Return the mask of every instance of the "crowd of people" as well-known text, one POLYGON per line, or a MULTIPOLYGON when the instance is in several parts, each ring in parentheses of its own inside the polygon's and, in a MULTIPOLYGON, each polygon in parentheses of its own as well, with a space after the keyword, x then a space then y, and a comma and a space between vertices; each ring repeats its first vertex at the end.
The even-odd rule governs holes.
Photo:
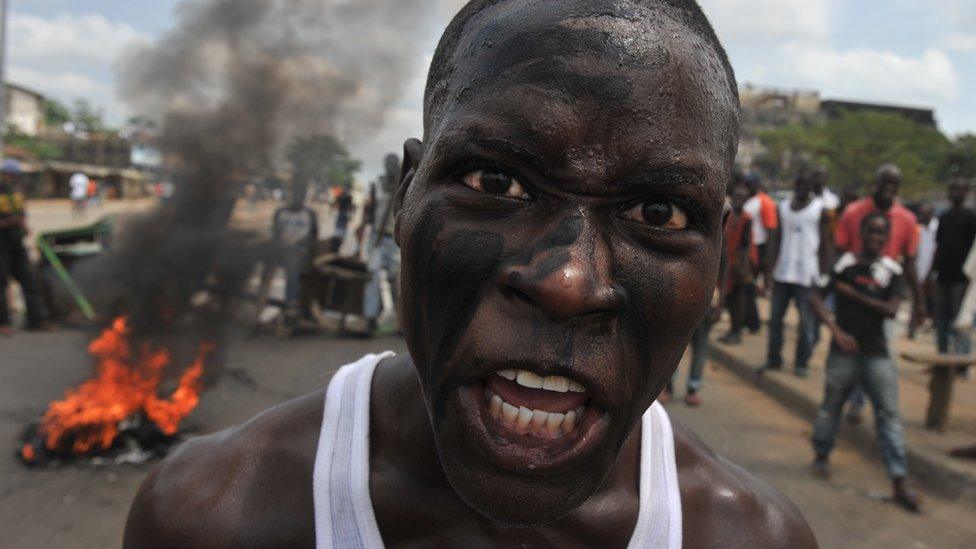
MULTIPOLYGON (((808 366, 824 325, 831 336, 826 368, 825 394, 814 423, 812 473, 826 478, 830 473, 829 458, 845 406, 850 423, 859 423, 866 396, 872 403, 885 467, 893 486, 893 500, 910 510, 919 510, 919 498, 905 483, 908 469, 903 428, 898 409, 898 377, 891 347, 897 331, 895 318, 905 297, 911 297, 911 314, 906 336, 912 337, 932 319, 939 353, 966 354, 971 352, 970 331, 976 311, 976 290, 968 284, 976 273, 976 212, 965 205, 970 189, 965 179, 953 178, 947 184, 948 207, 936 215, 936 204, 922 203, 906 206, 898 199, 902 175, 898 167, 890 164, 878 167, 868 197, 852 198, 848 189, 840 198, 827 187, 828 171, 821 167, 802 171, 795 178, 792 195, 776 204, 756 174, 737 174, 727 193, 730 209, 725 227, 724 254, 714 307, 729 311, 730 329, 717 340, 726 345, 740 345, 744 329, 757 334, 761 329, 757 296, 769 296, 768 340, 765 360, 757 375, 783 369, 784 319, 792 302, 798 312, 792 370, 797 377, 808 377, 808 366)), ((710 313, 692 342, 692 357, 686 402, 692 406, 701 403, 702 363, 709 329, 719 315, 710 313)), ((661 397, 666 401, 671 398, 671 386, 661 397)))

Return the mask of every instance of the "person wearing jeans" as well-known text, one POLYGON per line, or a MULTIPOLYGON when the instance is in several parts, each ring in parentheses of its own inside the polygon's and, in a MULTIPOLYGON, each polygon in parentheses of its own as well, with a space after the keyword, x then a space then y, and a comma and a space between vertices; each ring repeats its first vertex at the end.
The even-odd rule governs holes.
POLYGON ((882 212, 871 212, 864 217, 861 224, 862 251, 858 253, 847 252, 835 264, 825 291, 836 294, 836 313, 832 316, 820 294, 815 292, 810 297, 810 305, 832 334, 831 350, 827 362, 824 398, 815 418, 812 444, 815 456, 810 472, 825 479, 830 476, 829 456, 833 449, 843 406, 856 386, 860 386, 872 403, 875 413, 877 435, 887 475, 891 479, 895 502, 910 511, 919 512, 920 499, 905 483, 908 472, 904 433, 899 413, 897 368, 891 357, 891 344, 885 329, 885 321, 895 317, 905 292, 905 278, 902 267, 898 262, 881 254, 891 232, 892 223, 882 212))
POLYGON ((964 206, 969 190, 968 184, 960 178, 954 178, 948 184, 948 196, 951 208, 940 216, 935 238, 936 248, 930 275, 934 282, 935 290, 935 314, 934 322, 937 332, 938 351, 942 353, 961 354, 969 354, 971 350, 971 342, 968 333, 954 329, 954 323, 958 315, 970 281, 964 271, 963 266, 976 238, 976 212, 964 206))
POLYGON ((832 250, 829 229, 830 218, 822 200, 813 194, 813 173, 805 172, 796 177, 794 197, 790 200, 781 202, 779 209, 779 229, 774 234, 770 249, 770 262, 774 266, 767 357, 766 363, 759 372, 782 369, 783 360, 781 356, 784 338, 783 320, 790 302, 795 302, 800 318, 797 335, 794 369, 797 376, 806 377, 808 362, 813 350, 816 326, 809 305, 811 289, 829 262, 832 250))
POLYGON ((784 317, 791 301, 795 303, 799 313, 799 324, 797 332, 797 342, 795 352, 795 365, 797 373, 801 375, 806 372, 806 368, 813 351, 814 334, 815 324, 812 311, 809 304, 809 298, 812 288, 796 284, 777 282, 773 287, 771 299, 771 309, 769 325, 768 350, 766 368, 775 370, 783 368, 782 349, 784 342, 784 317))
POLYGON ((898 383, 896 366, 890 357, 880 356, 848 355, 833 349, 828 356, 824 399, 814 421, 813 448, 817 455, 828 456, 833 449, 838 429, 842 407, 856 386, 860 386, 874 407, 877 435, 886 472, 890 479, 904 478, 908 473, 904 433, 898 410, 898 383))

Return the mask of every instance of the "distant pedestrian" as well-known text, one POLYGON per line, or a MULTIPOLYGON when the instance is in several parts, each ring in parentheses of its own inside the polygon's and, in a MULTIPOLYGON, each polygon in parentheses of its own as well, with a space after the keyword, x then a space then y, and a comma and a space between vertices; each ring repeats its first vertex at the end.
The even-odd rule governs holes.
POLYGON ((342 188, 335 200, 335 206, 337 213, 334 233, 332 238, 334 250, 332 251, 338 252, 345 239, 349 222, 352 214, 353 206, 352 196, 346 189, 342 188))
POLYGON ((750 197, 744 205, 744 209, 753 220, 752 226, 753 242, 757 248, 760 264, 762 277, 756 280, 764 286, 771 286, 771 276, 767 268, 768 244, 771 232, 776 230, 779 225, 778 209, 775 201, 769 196, 758 174, 749 174, 745 179, 750 191, 750 197))
POLYGON ((939 353, 968 354, 971 350, 971 340, 967 331, 956 330, 953 325, 964 299, 970 281, 963 271, 963 266, 976 238, 976 212, 964 205, 970 189, 966 182, 960 178, 953 178, 948 185, 948 195, 951 206, 949 210, 943 213, 938 220, 938 228, 935 238, 936 247, 930 277, 934 280, 935 292, 935 302, 934 319, 937 332, 937 345, 939 353))
POLYGON ((318 238, 318 221, 316 213, 305 205, 307 185, 298 181, 293 187, 289 203, 275 212, 273 219, 272 233, 274 241, 280 246, 281 262, 286 272, 286 308, 288 312, 297 311, 302 300, 301 276, 308 270, 318 238))
POLYGON ((841 200, 839 196, 830 190, 827 185, 828 179, 828 173, 826 167, 822 166, 818 166, 812 169, 813 185, 813 191, 814 195, 822 200, 826 209, 832 214, 836 213, 841 204, 841 200))
POLYGON ((88 176, 81 172, 77 172, 71 176, 69 183, 70 190, 69 195, 72 202, 73 211, 76 216, 81 216, 85 215, 88 198, 88 192, 90 181, 88 176))
POLYGON ((93 178, 89 178, 86 194, 87 194, 88 205, 92 207, 96 207, 100 206, 99 193, 100 195, 100 186, 98 181, 93 178))
POLYGON ((793 199, 780 203, 779 210, 780 229, 775 232, 771 243, 769 260, 774 267, 767 360, 760 372, 782 369, 782 349, 784 341, 784 318, 791 300, 795 303, 799 313, 799 322, 795 352, 794 371, 796 375, 803 377, 807 375, 808 362, 812 354, 815 338, 814 331, 816 324, 808 302, 811 291, 821 274, 829 266, 832 255, 832 244, 829 233, 829 216, 822 200, 813 195, 813 180, 811 172, 803 172, 796 179, 793 199))
POLYGON ((836 315, 831 315, 818 292, 811 295, 811 307, 831 331, 833 338, 827 364, 824 400, 816 416, 812 439, 815 458, 810 470, 817 476, 830 477, 829 457, 834 447, 842 406, 856 386, 860 385, 871 400, 875 413, 878 437, 887 474, 892 481, 894 501, 909 511, 919 512, 920 499, 906 484, 908 466, 903 426, 899 415, 897 370, 891 356, 890 341, 885 333, 884 322, 896 315, 904 293, 904 278, 902 266, 882 253, 891 233, 892 223, 882 212, 871 212, 861 219, 860 237, 863 244, 858 253, 847 252, 835 264, 825 290, 837 294, 836 315))
MULTIPOLYGON (((916 265, 917 279, 921 281, 926 303, 926 309, 936 313, 934 276, 930 278, 937 245, 936 240, 940 219, 934 216, 934 209, 931 204, 923 203, 918 206, 916 213, 918 221, 918 227, 919 242, 916 265)), ((910 339, 914 338, 916 330, 924 323, 925 319, 918 318, 914 313, 908 327, 908 335, 910 339)))
POLYGON ((11 323, 8 300, 8 278, 14 278, 20 286, 27 312, 27 329, 32 330, 49 328, 45 310, 35 275, 24 242, 27 232, 25 204, 24 194, 17 189, 16 178, 20 173, 19 164, 12 160, 6 160, 0 169, 0 334, 7 335, 11 333, 11 323))
MULTIPOLYGON (((741 332, 746 323, 748 308, 755 295, 755 278, 759 265, 759 257, 757 249, 752 240, 753 234, 752 226, 756 223, 743 208, 746 201, 749 197, 749 190, 744 182, 735 185, 732 190, 731 197, 732 210, 725 224, 722 270, 721 289, 725 297, 724 301, 730 313, 731 325, 729 332, 722 336, 719 341, 730 346, 741 343, 741 332)), ((757 324, 749 327, 754 331, 758 330, 758 318, 757 324)))
POLYGON ((755 172, 744 177, 751 195, 743 207, 752 219, 752 234, 753 242, 757 249, 759 261, 759 266, 752 294, 748 298, 745 323, 748 328, 755 333, 759 330, 761 323, 757 302, 757 295, 767 296, 772 285, 772 279, 770 267, 768 260, 768 244, 771 232, 776 230, 779 224, 777 206, 774 200, 768 195, 759 175, 755 172))

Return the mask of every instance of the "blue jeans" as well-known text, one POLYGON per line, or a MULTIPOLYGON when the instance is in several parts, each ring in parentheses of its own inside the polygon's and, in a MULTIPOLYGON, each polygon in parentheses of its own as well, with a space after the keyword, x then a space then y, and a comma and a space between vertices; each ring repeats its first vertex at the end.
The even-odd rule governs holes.
POLYGON ((309 259, 307 250, 297 247, 284 247, 282 250, 281 261, 285 272, 286 282, 285 296, 286 306, 291 309, 296 309, 300 305, 302 294, 302 290, 301 277, 308 267, 308 263, 309 259))
POLYGON ((935 293, 935 316, 934 321, 937 332, 938 352, 964 355, 970 353, 971 347, 971 341, 968 333, 956 330, 953 326, 969 284, 965 282, 947 284, 937 283, 935 293))
MULTIPOLYGON (((704 368, 710 349, 710 345, 708 337, 713 324, 707 316, 695 331, 690 342, 692 354, 687 383, 687 390, 694 392, 698 392, 701 388, 704 368)), ((673 392, 673 375, 670 384, 669 382, 668 391, 673 392)))
POLYGON ((818 456, 828 456, 833 449, 837 433, 841 410, 849 395, 856 385, 860 385, 871 401, 875 412, 876 430, 887 475, 892 479, 906 477, 908 469, 904 432, 898 409, 898 378, 895 364, 890 357, 873 357, 845 355, 833 349, 828 356, 824 399, 815 419, 812 440, 814 450, 818 456))
POLYGON ((783 363, 781 354, 784 341, 784 328, 783 319, 791 300, 795 301, 800 316, 794 367, 798 370, 805 370, 813 350, 815 325, 813 313, 809 303, 811 288, 794 284, 775 282, 772 290, 771 307, 771 314, 769 324, 768 352, 766 366, 779 369, 783 363))
POLYGON ((365 319, 376 320, 382 312, 382 303, 380 270, 385 271, 394 295, 394 307, 396 307, 399 280, 400 262, 400 250, 392 236, 386 235, 381 237, 376 247, 370 253, 368 264, 368 269, 372 276, 372 280, 367 285, 365 289, 363 306, 365 319))

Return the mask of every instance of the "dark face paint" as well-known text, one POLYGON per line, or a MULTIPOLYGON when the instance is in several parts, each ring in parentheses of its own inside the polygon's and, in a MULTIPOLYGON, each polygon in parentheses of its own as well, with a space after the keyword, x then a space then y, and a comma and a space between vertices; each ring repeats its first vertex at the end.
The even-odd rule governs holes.
MULTIPOLYGON (((569 18, 538 7, 505 3, 494 10, 495 23, 461 39, 458 78, 469 75, 431 133, 404 201, 398 230, 404 259, 401 281, 406 339, 421 381, 440 459, 454 490, 475 510, 498 521, 521 524, 548 523, 575 509, 599 487, 614 464, 623 443, 670 378, 706 308, 717 276, 723 196, 735 148, 733 107, 728 103, 728 84, 712 53, 682 26, 669 20, 638 23, 633 17, 569 18), (477 402, 486 377, 505 367, 570 377, 585 386, 597 413, 587 439, 566 446, 520 445, 490 429, 477 402), (481 169, 500 171, 519 180, 532 197, 528 200, 490 196, 463 185, 464 174, 481 169), (651 199, 668 201, 688 213, 689 227, 678 231, 649 226, 626 213, 651 199), (526 28, 543 41, 525 41, 526 28)), ((588 11, 593 2, 573 1, 566 10, 588 11)))

